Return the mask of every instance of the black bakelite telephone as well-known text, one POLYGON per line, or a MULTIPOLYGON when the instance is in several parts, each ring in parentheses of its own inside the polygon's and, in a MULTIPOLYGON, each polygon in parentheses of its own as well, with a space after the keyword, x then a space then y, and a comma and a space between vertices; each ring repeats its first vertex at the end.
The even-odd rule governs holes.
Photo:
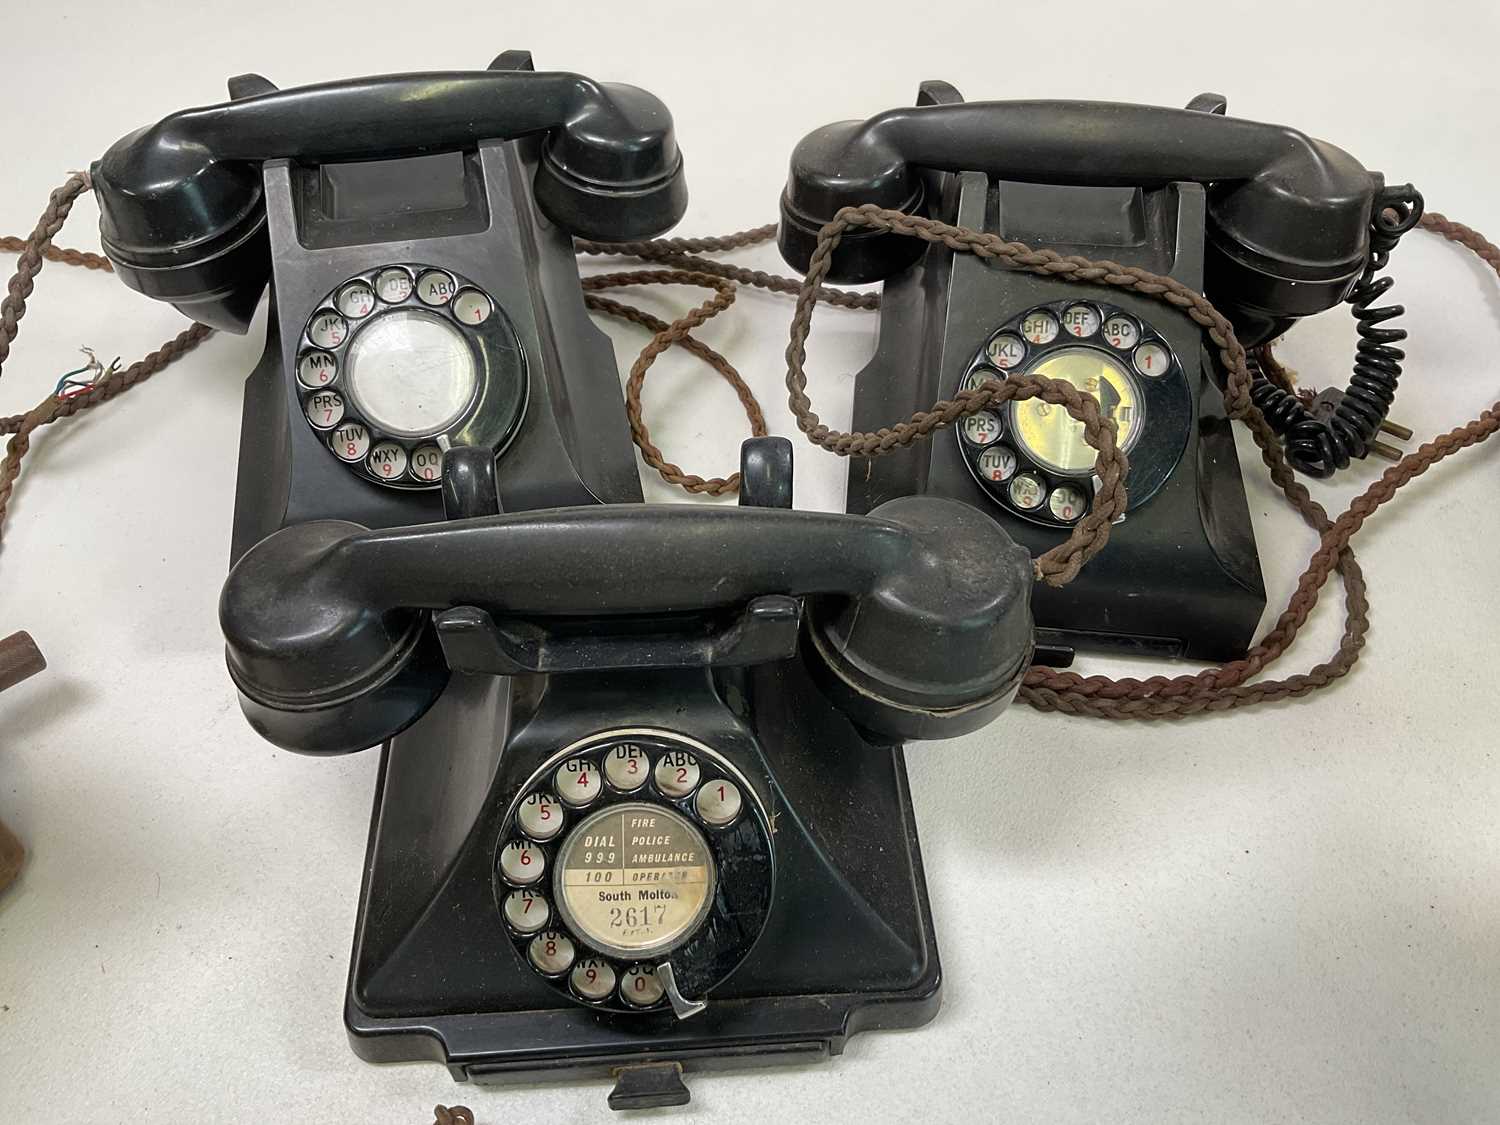
MULTIPOLYGON (((1323 476, 1367 453, 1394 397, 1404 331, 1378 327, 1402 310, 1369 306, 1392 282, 1376 276, 1398 238, 1421 218, 1421 197, 1408 185, 1393 189, 1341 150, 1288 128, 1229 118, 1222 98, 1204 94, 1185 109, 1082 102, 1028 101, 965 104, 951 85, 924 83, 916 106, 818 129, 797 145, 781 207, 779 245, 788 263, 806 272, 820 229, 843 207, 873 204, 1169 276, 1208 296, 1230 319, 1246 347, 1268 342, 1296 320, 1348 300, 1361 324, 1359 356, 1349 390, 1308 405, 1259 374, 1251 396, 1285 440, 1288 461, 1304 472, 1323 476)), ((1265 593, 1236 452, 1217 381, 1222 377, 1196 323, 1166 304, 1111 287, 1061 283, 882 231, 850 230, 834 250, 830 281, 884 281, 877 353, 857 377, 852 427, 872 431, 962 389, 1019 371, 1064 380, 1096 397, 1130 456, 1129 506, 1105 553, 1064 589, 1038 586, 1033 608, 1049 661, 1066 662, 1076 645, 1218 660, 1244 655, 1265 606, 1265 593)), ((1019 542, 1038 553, 1063 539, 1094 502, 1093 455, 1077 423, 1056 407, 1036 399, 965 417, 952 435, 851 465, 847 507, 866 512, 893 497, 919 493, 959 498, 991 514, 1019 542)))
MULTIPOLYGON (((340 753, 385 741, 345 1012, 353 1048, 370 1061, 441 1059, 457 1078, 487 1082, 565 1074, 615 1078, 614 1109, 686 1102, 681 1070, 827 1057, 857 1030, 919 1025, 937 1012, 941 975, 900 741, 963 734, 989 722, 1013 697, 1031 657, 1030 558, 997 524, 967 505, 939 497, 899 497, 866 516, 790 511, 791 444, 769 437, 745 443, 741 510, 674 505, 594 505, 374 531, 340 520, 288 526, 248 551, 229 574, 220 606, 230 669, 251 725, 278 745, 306 753, 340 753)), ((445 492, 457 512, 496 511, 489 452, 464 447, 445 457, 445 492)))
POLYGON ((570 74, 533 72, 529 53, 508 51, 486 71, 384 76, 281 91, 255 75, 230 81, 230 103, 180 112, 120 140, 92 169, 105 251, 126 284, 214 327, 244 333, 269 278, 272 294, 266 351, 246 384, 233 548, 235 558, 279 526, 334 516, 378 527, 442 519, 441 459, 452 445, 478 446, 498 456, 499 492, 507 509, 642 499, 611 344, 586 316, 571 236, 616 240, 653 236, 673 226, 686 208, 686 189, 669 111, 648 92, 570 74))

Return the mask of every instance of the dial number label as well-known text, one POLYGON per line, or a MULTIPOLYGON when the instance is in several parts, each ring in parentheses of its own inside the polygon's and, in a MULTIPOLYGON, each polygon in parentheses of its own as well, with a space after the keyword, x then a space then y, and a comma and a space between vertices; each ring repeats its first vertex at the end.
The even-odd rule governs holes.
POLYGON ((546 854, 535 844, 528 840, 513 839, 502 848, 499 861, 502 875, 513 885, 526 886, 537 882, 542 876, 546 867, 546 854))
POLYGON ((660 1001, 664 994, 664 989, 657 977, 654 967, 647 965, 636 965, 626 970, 620 984, 620 994, 625 1001, 634 1006, 647 1007, 660 1001))
POLYGON ((538 935, 528 946, 528 955, 533 965, 543 974, 555 976, 565 972, 572 966, 575 956, 575 949, 573 943, 565 934, 555 931, 547 931, 538 935))
POLYGON ((469 289, 461 292, 453 302, 453 312, 457 319, 466 324, 476 325, 484 322, 494 309, 488 297, 476 290, 469 289))
POLYGON ((331 382, 337 374, 337 361, 333 355, 322 351, 311 351, 305 353, 300 357, 297 368, 298 380, 305 388, 317 390, 331 382))
POLYGON ((605 761, 605 775, 610 784, 616 789, 623 792, 632 792, 640 788, 648 779, 651 764, 647 751, 636 745, 629 743, 612 748, 605 761))
POLYGON ((1063 328, 1071 337, 1080 338, 1092 336, 1100 330, 1100 315, 1097 310, 1087 305, 1079 304, 1071 306, 1064 311, 1061 318, 1063 328))
POLYGON ((524 934, 534 933, 544 928, 549 922, 551 913, 549 905, 544 897, 529 890, 517 890, 508 895, 504 902, 503 911, 507 922, 517 931, 524 934))
POLYGON ((1059 332, 1059 322, 1051 313, 1044 310, 1038 310, 1027 315, 1022 321, 1020 327, 1021 333, 1025 340, 1036 345, 1049 343, 1056 338, 1059 332))
POLYGON ((743 806, 742 797, 737 786, 725 779, 708 782, 699 789, 694 801, 694 808, 700 818, 706 823, 717 828, 725 827, 737 818, 743 806))
POLYGON ((1135 350, 1133 360, 1136 370, 1147 377, 1156 377, 1166 374, 1170 366, 1170 359, 1166 349, 1155 342, 1143 344, 1135 350))
POLYGON ((1007 481, 1014 473, 1017 467, 1017 459, 1013 450, 1003 446, 993 446, 984 451, 978 459, 977 464, 981 473, 986 479, 999 483, 1007 481))
POLYGON ((351 463, 357 463, 366 455, 370 445, 370 436, 366 427, 356 422, 350 422, 338 427, 330 436, 330 446, 335 454, 342 460, 351 463))
POLYGON ((367 469, 374 475, 383 479, 397 479, 406 471, 408 458, 405 449, 397 443, 387 441, 376 445, 369 456, 367 469))
POLYGON ((413 476, 424 481, 436 481, 441 477, 442 451, 437 445, 424 445, 416 449, 411 456, 411 471, 413 476))
POLYGON ((989 445, 1001 436, 1001 424, 998 415, 988 411, 981 411, 965 417, 961 425, 964 438, 977 445, 989 445))
POLYGON ((587 958, 578 962, 570 976, 570 984, 576 993, 588 1000, 599 1001, 608 998, 614 991, 617 978, 613 967, 606 960, 595 958, 587 958))
POLYGON ((309 326, 308 337, 316 345, 321 348, 337 347, 347 339, 349 332, 348 324, 344 317, 332 311, 324 311, 314 316, 309 326))
POLYGON ((1080 518, 1088 508, 1088 502, 1082 490, 1072 484, 1063 484, 1054 489, 1048 498, 1048 509, 1055 518, 1064 522, 1073 522, 1080 518))
POLYGON ((1031 474, 1023 473, 1013 479, 1008 490, 1011 501, 1016 507, 1029 511, 1041 506, 1045 493, 1045 487, 1039 479, 1031 474))
POLYGON ((1134 321, 1122 315, 1111 316, 1104 326, 1104 338, 1111 347, 1122 350, 1129 350, 1139 341, 1140 331, 1134 321))
POLYGON ((576 758, 570 758, 562 763, 556 772, 554 782, 558 794, 566 805, 577 808, 590 804, 601 792, 600 768, 591 762, 576 758))
POLYGON ((340 293, 337 302, 339 310, 346 316, 358 319, 368 315, 375 308, 376 300, 374 291, 362 281, 347 285, 340 293))
POLYGON ((548 793, 533 793, 524 800, 518 813, 518 821, 523 831, 534 840, 544 841, 550 839, 560 831, 564 822, 563 805, 548 793))
POLYGON ((376 291, 380 299, 388 303, 399 303, 408 299, 413 291, 413 282, 411 277, 404 269, 392 268, 383 271, 376 277, 376 291))
POLYGON ((1026 353, 1026 346, 1022 339, 1012 333, 1001 333, 992 338, 987 345, 986 353, 991 363, 1001 370, 1012 370, 1024 360, 1026 353))
POLYGON ((702 772, 696 758, 687 752, 673 750, 660 755, 653 773, 653 779, 657 788, 664 794, 673 798, 685 796, 697 787, 702 772))
POLYGON ((432 270, 421 275, 417 280, 416 289, 419 300, 430 306, 439 306, 447 303, 454 295, 456 288, 452 278, 440 271, 432 270))
POLYGON ((330 429, 336 426, 342 421, 345 410, 344 399, 335 391, 320 391, 310 396, 306 401, 305 410, 309 422, 316 428, 322 430, 330 429))

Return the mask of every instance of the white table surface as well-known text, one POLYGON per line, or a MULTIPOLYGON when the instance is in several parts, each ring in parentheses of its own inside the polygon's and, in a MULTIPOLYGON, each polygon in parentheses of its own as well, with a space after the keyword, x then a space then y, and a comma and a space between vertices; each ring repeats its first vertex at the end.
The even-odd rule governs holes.
MULTIPOLYGON (((831 1064, 693 1079, 688 1117, 724 1120, 1307 1121, 1483 1121, 1500 1117, 1500 763, 1496 757, 1496 454, 1489 445, 1443 465, 1413 486, 1356 541, 1373 593, 1374 627, 1364 661, 1345 683, 1316 700, 1172 725, 1109 725, 1015 710, 980 735, 911 749, 912 782, 947 980, 943 1012, 924 1030, 860 1036, 831 1064)), ((377 756, 314 760, 276 751, 249 731, 224 674, 214 608, 227 557, 242 379, 261 350, 262 319, 247 338, 222 337, 120 401, 40 434, 26 463, 0 551, 0 633, 28 627, 52 661, 48 672, 0 698, 0 815, 32 849, 23 878, 0 898, 0 1118, 9 1121, 305 1121, 425 1125, 436 1102, 470 1104, 483 1124, 602 1118, 606 1083, 500 1089, 457 1087, 437 1065, 367 1066, 347 1049, 340 1012, 377 756)), ((1424 190, 1432 207, 1497 232, 1497 10, 1492 2, 998 5, 536 4, 305 4, 19 3, 6 4, 0 230, 29 231, 50 189, 124 133, 182 106, 221 100, 226 76, 255 69, 283 85, 393 70, 481 68, 501 48, 531 48, 539 65, 647 86, 673 108, 693 199, 679 234, 719 233, 772 220, 791 146, 812 127, 910 102, 919 79, 947 77, 971 98, 1058 96, 1179 104, 1204 88, 1227 93, 1232 113, 1293 124, 1424 190)), ((1500 289, 1461 252, 1414 233, 1393 267, 1413 338, 1396 416, 1425 436, 1461 422, 1495 399, 1500 289)), ((48 266, 0 385, 4 414, 33 406, 85 344, 134 359, 185 323, 106 276, 48 266)), ((651 379, 647 406, 663 447, 693 469, 729 471, 744 428, 731 395, 686 356, 666 356, 651 379)), ((780 433, 794 433, 780 387, 788 301, 750 293, 702 335, 738 360, 780 433)), ((831 424, 847 421, 851 377, 874 341, 870 315, 820 311, 812 345, 813 396, 831 424)), ((1252 505, 1273 606, 1284 600, 1313 542, 1246 456, 1252 505)), ((1346 378, 1354 331, 1339 311, 1297 328, 1282 354, 1315 385, 1346 378)), ((800 505, 839 508, 846 464, 798 441, 800 505)), ((1282 674, 1330 653, 1338 625, 1332 591, 1282 674)), ((95 206, 85 198, 60 242, 96 247, 95 206)), ((1376 462, 1317 492, 1335 509, 1374 478, 1376 462)), ((613 326, 623 371, 642 336, 613 326)), ((697 293, 662 293, 650 307, 680 311, 697 293)), ((1088 669, 1162 670, 1091 658, 1088 669)), ((772 248, 745 257, 778 269, 772 248)), ((647 478, 651 498, 678 498, 647 478)))

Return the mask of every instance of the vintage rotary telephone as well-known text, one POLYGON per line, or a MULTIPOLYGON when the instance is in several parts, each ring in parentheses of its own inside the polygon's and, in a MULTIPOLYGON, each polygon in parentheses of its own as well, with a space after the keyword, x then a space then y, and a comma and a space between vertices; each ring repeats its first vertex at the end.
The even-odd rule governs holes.
MULTIPOLYGON (((1031 656, 1030 559, 994 522, 966 505, 938 497, 897 498, 865 517, 790 511, 791 448, 784 438, 746 442, 741 507, 595 505, 374 531, 333 519, 288 526, 249 550, 230 572, 220 605, 230 669, 251 725, 280 746, 306 753, 342 753, 385 742, 345 1014, 354 1049, 372 1061, 439 1059, 461 1080, 498 1081, 545 1075, 615 1076, 615 1109, 686 1102, 681 1070, 817 1058, 838 1052, 855 1031, 923 1023, 937 1011, 941 976, 899 741, 961 734, 982 726, 1012 699, 1031 656)), ((457 447, 445 457, 445 493, 456 515, 497 510, 489 452, 457 447)))
POLYGON ((532 72, 529 53, 507 52, 488 71, 397 75, 279 91, 256 75, 234 79, 229 103, 180 112, 120 140, 93 168, 104 249, 125 283, 213 327, 245 332, 269 277, 273 291, 266 349, 246 388, 233 550, 236 557, 279 526, 332 516, 385 527, 440 519, 441 455, 454 444, 484 448, 499 458, 498 485, 506 509, 641 499, 611 344, 586 316, 571 236, 615 240, 655 235, 674 225, 686 207, 686 188, 669 112, 654 96, 634 87, 599 83, 575 74, 532 72))
MULTIPOLYGON (((1392 189, 1343 151, 1287 128, 1226 117, 1224 99, 1205 94, 1184 110, 1106 103, 1027 101, 965 104, 951 85, 924 83, 917 106, 820 128, 797 145, 782 205, 779 244, 786 261, 805 272, 820 230, 842 207, 872 204, 1171 277, 1206 295, 1228 316, 1246 346, 1267 342, 1295 320, 1349 300, 1360 320, 1362 340, 1351 388, 1309 407, 1261 375, 1251 395, 1285 442, 1290 463, 1321 476, 1366 453, 1395 393, 1403 331, 1378 326, 1402 310, 1368 307, 1391 283, 1377 276, 1397 238, 1421 218, 1421 198, 1408 186, 1392 189)), ((1105 554, 1065 589, 1037 588, 1034 605, 1040 636, 1064 662, 1075 645, 1210 659, 1242 656, 1264 609, 1265 595, 1236 452, 1219 387, 1220 374, 1195 322, 1166 304, 1108 286, 1068 284, 878 230, 847 230, 833 255, 830 281, 884 281, 877 354, 857 377, 852 426, 871 431, 968 387, 1022 372, 1064 380, 1096 397, 1130 456, 1129 507, 1105 554)), ((1035 399, 969 415, 948 435, 851 466, 847 509, 864 512, 894 496, 922 493, 960 498, 990 513, 1020 542, 1039 552, 1064 537, 1096 501, 1093 457, 1076 422, 1052 404, 1035 399)))

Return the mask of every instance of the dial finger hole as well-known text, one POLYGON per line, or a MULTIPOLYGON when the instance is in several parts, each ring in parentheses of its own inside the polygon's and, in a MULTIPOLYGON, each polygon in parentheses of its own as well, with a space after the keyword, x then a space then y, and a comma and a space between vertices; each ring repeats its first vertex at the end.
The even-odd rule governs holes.
POLYGON ((564 825, 563 804, 549 793, 533 793, 524 800, 517 814, 518 821, 523 831, 534 840, 545 841, 553 839, 564 825))
POLYGON ((667 751, 658 759, 652 776, 658 790, 667 796, 676 798, 686 796, 696 788, 701 776, 700 767, 695 756, 683 751, 667 751))
POLYGON ((563 802, 570 807, 579 808, 586 806, 596 799, 601 791, 599 767, 592 762, 579 758, 572 758, 562 763, 556 772, 554 779, 556 791, 563 802))
POLYGON ((620 981, 619 992, 622 999, 628 1004, 638 1007, 649 1007, 661 1001, 664 991, 653 966, 647 965, 633 965, 625 971, 620 981))
POLYGON ((525 890, 517 890, 508 895, 504 902, 503 912, 506 920, 518 933, 531 934, 545 928, 550 920, 551 909, 546 899, 539 894, 525 890))
POLYGON ((633 792, 646 783, 650 772, 650 760, 645 750, 638 746, 629 744, 616 747, 609 752, 605 762, 605 774, 610 786, 622 792, 633 792))
POLYGON ((524 886, 536 883, 542 876, 546 867, 546 856, 541 848, 529 840, 513 839, 502 848, 499 860, 502 876, 513 885, 524 886))
POLYGON ((571 939, 565 934, 554 930, 541 933, 531 941, 528 947, 528 956, 533 966, 544 975, 555 976, 567 972, 574 962, 575 948, 571 939))
POLYGON ((730 824, 739 816, 743 803, 742 796, 737 786, 726 779, 710 780, 699 789, 694 801, 695 810, 702 821, 714 827, 724 827, 730 824))
POLYGON ((617 975, 613 967, 608 961, 598 958, 585 958, 575 965, 570 975, 570 985, 577 994, 585 999, 598 1002, 607 999, 616 989, 617 975))

